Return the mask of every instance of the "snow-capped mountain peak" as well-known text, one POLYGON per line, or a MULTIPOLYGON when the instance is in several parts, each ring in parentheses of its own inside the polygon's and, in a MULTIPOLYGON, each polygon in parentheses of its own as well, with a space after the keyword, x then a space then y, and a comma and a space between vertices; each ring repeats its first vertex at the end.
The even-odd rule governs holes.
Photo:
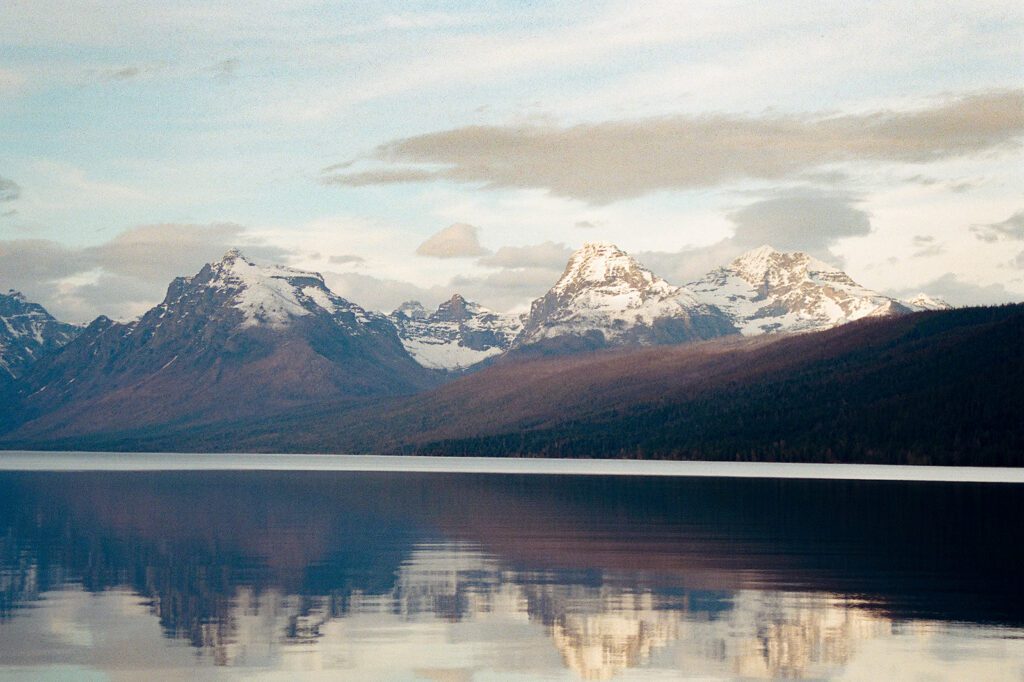
POLYGON ((0 294, 0 374, 16 377, 20 376, 32 363, 44 354, 55 351, 67 343, 81 331, 79 327, 60 322, 51 316, 41 305, 31 302, 20 292, 12 289, 6 294, 0 294))
POLYGON ((403 315, 411 319, 424 319, 428 317, 428 313, 424 306, 419 301, 411 300, 403 303, 394 311, 393 315, 403 315))
POLYGON ((523 325, 519 316, 494 312, 455 293, 449 300, 442 302, 435 312, 428 315, 418 301, 406 302, 391 314, 390 319, 397 329, 403 345, 418 363, 426 368, 453 371, 465 369, 507 350, 523 325))
POLYGON ((929 295, 923 292, 920 292, 912 298, 906 301, 909 306, 917 310, 947 310, 954 307, 944 300, 940 298, 929 295))
POLYGON ((698 302, 688 289, 669 284, 612 243, 591 241, 572 254, 563 274, 545 296, 533 302, 527 321, 514 346, 522 347, 561 338, 567 340, 556 343, 601 347, 606 345, 667 343, 718 336, 734 330, 720 312, 698 302))
POLYGON ((357 322, 366 322, 370 316, 366 311, 330 291, 319 273, 300 270, 280 265, 262 264, 247 258, 237 249, 230 249, 219 262, 211 264, 188 283, 224 292, 229 296, 231 306, 243 313, 242 328, 263 326, 278 330, 286 327, 296 318, 317 314, 336 316, 340 313, 350 313, 357 322))
POLYGON ((857 286, 849 276, 841 270, 803 252, 780 252, 767 244, 745 253, 737 258, 728 266, 740 277, 755 287, 773 287, 793 285, 810 280, 818 280, 857 286))
POLYGON ((742 276, 753 283, 764 279, 782 254, 769 245, 762 245, 743 254, 732 261, 731 266, 742 276))
POLYGON ((673 286, 653 273, 631 256, 610 242, 588 242, 572 254, 565 271, 550 291, 560 295, 573 295, 599 287, 608 292, 613 289, 623 292, 630 291, 636 292, 641 300, 687 293, 680 288, 673 286))
POLYGON ((740 256, 727 265, 714 270, 701 279, 688 285, 699 298, 724 310, 745 335, 782 331, 807 331, 826 328, 861 318, 905 313, 911 310, 894 299, 861 286, 840 269, 802 252, 781 252, 769 246, 761 246, 740 256))
POLYGON ((454 294, 449 300, 440 304, 438 308, 432 316, 435 320, 444 321, 459 322, 471 319, 477 315, 482 309, 478 304, 466 300, 459 294, 454 294))

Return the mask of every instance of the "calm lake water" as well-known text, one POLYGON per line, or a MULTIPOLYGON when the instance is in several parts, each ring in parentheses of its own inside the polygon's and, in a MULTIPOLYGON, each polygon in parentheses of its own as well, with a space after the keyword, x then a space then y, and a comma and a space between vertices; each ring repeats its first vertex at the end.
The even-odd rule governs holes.
POLYGON ((733 678, 1024 680, 1024 486, 1015 484, 878 481, 310 471, 20 472, 0 472, 0 678, 145 679, 230 676, 293 679, 297 670, 333 680, 529 680, 733 678))

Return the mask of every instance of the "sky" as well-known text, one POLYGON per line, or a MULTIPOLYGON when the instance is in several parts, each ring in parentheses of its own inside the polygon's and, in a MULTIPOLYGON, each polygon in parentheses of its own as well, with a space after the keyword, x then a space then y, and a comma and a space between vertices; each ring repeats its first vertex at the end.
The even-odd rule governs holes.
POLYGON ((1024 301, 1024 5, 1015 0, 820 2, 351 2, 183 0, 179 2, 7 0, 0 4, 0 291, 18 289, 65 321, 85 322, 100 314, 128 320, 160 302, 172 277, 193 274, 234 246, 253 258, 321 272, 332 290, 368 308, 388 310, 411 298, 433 306, 457 292, 496 310, 523 310, 557 280, 571 251, 587 241, 613 241, 674 284, 683 284, 761 244, 811 253, 843 268, 862 285, 899 297, 925 291, 959 305, 1024 301))

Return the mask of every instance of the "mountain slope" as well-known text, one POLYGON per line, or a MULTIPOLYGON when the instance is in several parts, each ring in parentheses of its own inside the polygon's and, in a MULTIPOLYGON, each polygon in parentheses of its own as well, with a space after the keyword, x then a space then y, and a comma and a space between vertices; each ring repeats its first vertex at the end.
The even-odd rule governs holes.
POLYGON ((500 374, 500 366, 444 387, 409 409, 419 423, 432 425, 394 445, 400 451, 428 454, 466 454, 784 461, 824 461, 923 464, 1024 466, 1024 304, 997 308, 959 309, 861 321, 818 333, 717 342, 623 354, 594 355, 572 364, 545 362, 500 374), (538 405, 518 395, 545 396, 549 390, 556 395, 538 405))
POLYGON ((766 245, 743 254, 732 262, 709 273, 703 278, 687 285, 698 298, 723 310, 744 335, 754 335, 763 333, 820 330, 864 318, 911 313, 911 308, 895 300, 861 286, 840 270, 802 252, 782 253, 766 245))
POLYGON ((0 376, 13 379, 20 377, 32 363, 44 355, 58 350, 82 330, 78 327, 57 321, 40 305, 30 302, 19 292, 11 290, 6 294, 0 294, 0 376))
POLYGON ((388 316, 395 326, 405 348, 416 361, 424 367, 449 371, 463 370, 506 351, 522 327, 522 323, 518 316, 493 312, 456 294, 451 299, 441 304, 436 311, 428 315, 419 302, 409 301, 388 316))
POLYGON ((523 328, 512 344, 512 350, 519 353, 554 352, 597 349, 606 347, 669 344, 713 338, 736 332, 734 327, 722 312, 699 301, 687 289, 671 285, 612 244, 596 242, 587 244, 572 255, 562 276, 543 297, 534 301, 523 328))
POLYGON ((679 346, 636 349, 500 363, 416 396, 386 399, 372 405, 334 404, 284 415, 271 422, 244 419, 185 430, 171 428, 113 432, 91 439, 6 442, 5 447, 81 447, 137 450, 349 452, 505 456, 616 457, 768 461, 816 461, 1024 466, 1024 304, 994 308, 972 308, 869 319, 816 333, 727 338, 679 346))
POLYGON ((390 322, 382 315, 368 312, 330 292, 319 275, 278 266, 258 265, 232 250, 221 261, 205 266, 196 276, 172 281, 164 301, 131 324, 120 324, 101 317, 61 352, 36 364, 24 379, 21 434, 85 433, 153 424, 207 422, 260 414, 327 401, 409 393, 431 385, 432 377, 405 352, 390 322))

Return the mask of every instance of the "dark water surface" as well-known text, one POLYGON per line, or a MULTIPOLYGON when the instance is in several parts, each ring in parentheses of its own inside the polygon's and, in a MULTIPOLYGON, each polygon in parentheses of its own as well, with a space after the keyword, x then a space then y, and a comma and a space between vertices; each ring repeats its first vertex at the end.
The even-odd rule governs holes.
POLYGON ((332 679, 376 680, 679 679, 774 678, 1024 680, 1024 489, 1022 485, 932 482, 334 472, 173 472, 0 472, 0 678, 144 679, 227 676, 291 679, 299 671, 332 679))

